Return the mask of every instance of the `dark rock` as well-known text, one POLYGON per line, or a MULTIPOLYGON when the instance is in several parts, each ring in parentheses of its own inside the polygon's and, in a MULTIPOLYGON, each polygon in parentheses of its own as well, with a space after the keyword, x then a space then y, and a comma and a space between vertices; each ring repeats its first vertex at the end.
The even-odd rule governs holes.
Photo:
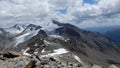
POLYGON ((35 68, 36 64, 35 66, 36 61, 35 60, 31 60, 26 66, 25 68, 35 68))
POLYGON ((76 67, 81 67, 83 65, 81 64, 77 64, 76 67))
POLYGON ((55 62, 57 60, 52 57, 48 58, 51 60, 49 61, 54 61, 55 62))
POLYGON ((44 58, 42 59, 41 60, 41 65, 45 65, 49 63, 49 59, 48 58, 44 58))
POLYGON ((8 52, 0 52, 1 58, 0 56, 1 60, 3 60, 11 58, 15 58, 20 56, 22 55, 16 52, 10 51, 6 51, 8 52))

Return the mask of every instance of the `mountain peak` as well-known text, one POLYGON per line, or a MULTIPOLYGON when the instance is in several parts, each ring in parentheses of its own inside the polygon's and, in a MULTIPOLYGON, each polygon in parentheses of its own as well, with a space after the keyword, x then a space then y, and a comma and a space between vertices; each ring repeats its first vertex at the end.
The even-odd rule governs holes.
POLYGON ((52 20, 53 24, 58 24, 56 25, 61 26, 65 23, 61 23, 55 20, 52 20))
POLYGON ((42 28, 42 27, 37 25, 31 24, 29 24, 28 27, 37 27, 42 28))
POLYGON ((34 31, 42 28, 42 27, 37 25, 31 24, 29 24, 24 31, 25 32, 34 31))
POLYGON ((20 30, 24 30, 27 26, 22 24, 16 24, 13 26, 9 28, 20 30))
POLYGON ((30 24, 26 27, 31 28, 35 28, 38 29, 43 27, 37 25, 31 24, 30 24))

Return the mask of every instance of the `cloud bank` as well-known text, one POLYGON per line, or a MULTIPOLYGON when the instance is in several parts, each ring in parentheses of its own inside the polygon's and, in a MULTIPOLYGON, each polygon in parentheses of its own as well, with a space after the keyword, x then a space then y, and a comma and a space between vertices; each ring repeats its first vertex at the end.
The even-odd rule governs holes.
POLYGON ((120 0, 93 0, 94 2, 93 4, 89 3, 86 3, 85 0, 0 0, 0 24, 1 25, 0 27, 5 26, 11 25, 16 23, 20 24, 23 23, 27 23, 40 24, 38 25, 47 23, 52 19, 53 19, 57 20, 61 22, 70 23, 78 26, 82 28, 89 27, 93 27, 111 25, 120 25, 120 7, 120 0))

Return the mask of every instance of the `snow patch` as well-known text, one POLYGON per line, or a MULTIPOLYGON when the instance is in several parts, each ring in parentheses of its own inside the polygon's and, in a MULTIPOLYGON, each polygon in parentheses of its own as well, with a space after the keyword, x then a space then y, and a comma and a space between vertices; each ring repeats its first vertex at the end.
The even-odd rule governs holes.
POLYGON ((46 57, 58 55, 68 53, 70 51, 67 51, 67 50, 63 48, 59 48, 59 49, 54 50, 54 53, 50 53, 46 55, 42 55, 41 57, 46 57))
POLYGON ((59 35, 48 35, 51 37, 57 38, 61 38, 61 36, 59 35))
POLYGON ((38 54, 38 49, 40 48, 35 49, 35 50, 34 54, 38 54))
POLYGON ((45 52, 45 49, 44 49, 40 52, 43 53, 45 52))
POLYGON ((43 40, 46 45, 49 45, 51 43, 45 40, 43 40))
POLYGON ((54 50, 55 54, 54 52, 53 55, 57 54, 61 54, 68 53, 68 51, 67 50, 63 48, 58 48, 60 49, 54 50))
POLYGON ((114 65, 110 65, 110 67, 108 68, 120 68, 114 65))
POLYGON ((63 40, 66 42, 67 42, 71 39, 65 39, 67 40, 63 40))
POLYGON ((23 55, 27 56, 31 56, 32 55, 26 52, 30 49, 29 47, 27 48, 23 51, 23 55))
POLYGON ((81 59, 77 56, 75 54, 74 57, 78 62, 82 63, 81 59))
POLYGON ((33 45, 36 46, 38 46, 38 44, 33 45))
POLYGON ((49 35, 50 37, 57 38, 63 40, 64 40, 64 37, 61 36, 56 34, 56 36, 54 33, 53 35, 49 35))

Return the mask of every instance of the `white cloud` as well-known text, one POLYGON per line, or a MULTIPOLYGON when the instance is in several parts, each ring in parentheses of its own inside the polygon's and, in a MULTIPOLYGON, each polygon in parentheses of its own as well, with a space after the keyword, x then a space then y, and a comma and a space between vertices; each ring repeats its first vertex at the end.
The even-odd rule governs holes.
POLYGON ((4 16, 2 15, 6 14, 6 17, 8 15, 9 16, 13 16, 15 17, 18 16, 16 17, 21 16, 28 16, 26 15, 30 16, 34 16, 39 15, 44 16, 47 12, 47 8, 46 10, 47 6, 45 3, 45 0, 33 0, 35 1, 27 0, 3 0, 1 1, 0 2, 0 6, 1 4, 0 8, 1 10, 0 15, 4 16))
POLYGON ((14 23, 28 23, 41 24, 41 22, 47 22, 44 20, 55 19, 62 22, 66 22, 81 26, 88 27, 96 26, 101 24, 101 26, 106 25, 106 23, 113 25, 113 24, 115 25, 120 24, 119 21, 120 23, 119 17, 120 19, 120 0, 96 0, 96 3, 94 4, 83 3, 83 0, 0 0, 0 19, 1 23, 0 24, 3 25, 14 23), (62 9, 66 8, 67 8, 67 10, 65 14, 60 13, 57 11, 56 10, 62 9))
POLYGON ((119 17, 120 11, 120 6, 119 8, 120 4, 120 0, 109 0, 111 1, 107 0, 98 0, 96 4, 90 4, 86 3, 81 7, 75 7, 69 8, 69 14, 77 18, 75 19, 78 24, 83 27, 88 27, 99 26, 112 25, 116 25, 120 24, 120 19, 119 21, 120 15, 119 17), (117 16, 116 18, 116 14, 118 14, 117 16), (72 9, 77 9, 75 10, 72 9))

